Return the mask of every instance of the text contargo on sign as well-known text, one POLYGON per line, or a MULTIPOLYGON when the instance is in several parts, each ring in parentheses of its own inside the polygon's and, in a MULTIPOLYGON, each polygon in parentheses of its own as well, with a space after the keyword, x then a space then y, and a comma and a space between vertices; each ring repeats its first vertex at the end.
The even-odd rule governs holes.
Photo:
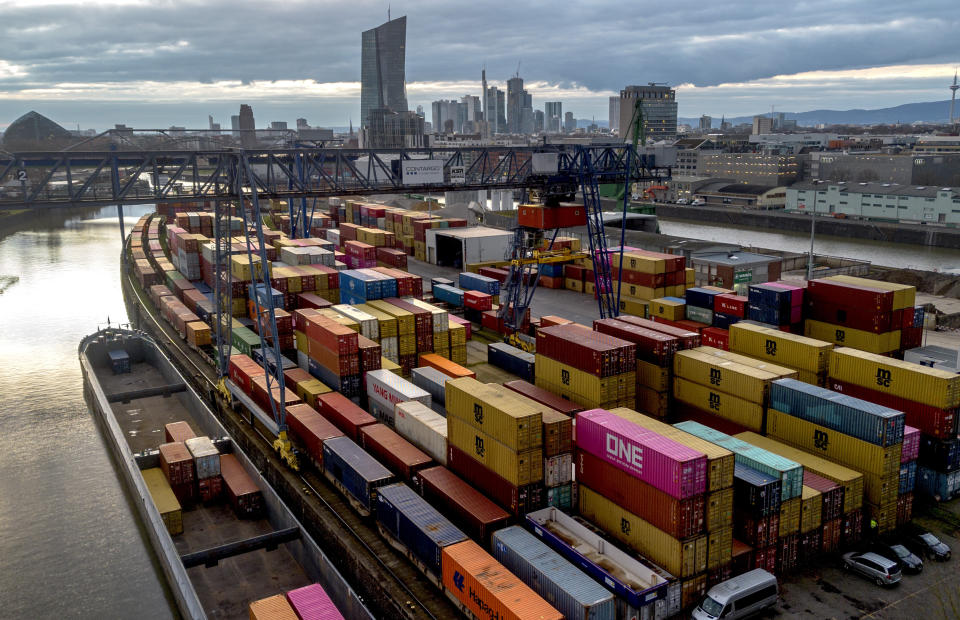
POLYGON ((415 185, 435 183, 444 183, 444 160, 401 160, 402 181, 404 185, 415 185))

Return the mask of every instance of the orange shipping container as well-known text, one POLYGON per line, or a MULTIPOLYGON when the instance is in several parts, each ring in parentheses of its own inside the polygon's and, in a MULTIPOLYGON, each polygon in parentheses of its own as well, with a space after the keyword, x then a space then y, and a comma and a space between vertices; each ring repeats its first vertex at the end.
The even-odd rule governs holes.
POLYGON ((456 363, 442 357, 434 353, 428 353, 419 355, 419 362, 421 367, 425 366, 433 368, 454 379, 458 378, 467 377, 476 378, 476 373, 456 363))
POLYGON ((468 540, 444 548, 442 554, 443 583, 448 595, 466 612, 478 618, 488 618, 536 620, 561 619, 562 615, 473 541, 468 540))
POLYGON ((299 620, 297 615, 283 594, 279 594, 250 603, 249 608, 249 616, 250 620, 299 620))

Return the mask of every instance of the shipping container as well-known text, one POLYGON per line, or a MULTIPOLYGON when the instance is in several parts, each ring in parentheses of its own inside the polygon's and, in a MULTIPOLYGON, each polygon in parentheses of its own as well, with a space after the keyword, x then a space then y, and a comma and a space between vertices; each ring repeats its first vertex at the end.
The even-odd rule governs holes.
POLYGON ((651 320, 633 316, 624 315, 617 317, 617 320, 672 336, 677 338, 677 350, 684 350, 699 347, 701 344, 701 337, 699 333, 691 330, 682 328, 651 320))
POLYGON ((706 493, 704 496, 706 522, 706 528, 708 532, 730 525, 733 519, 734 501, 734 489, 730 487, 722 490, 706 493))
POLYGON ((326 477, 354 502, 355 506, 361 514, 369 514, 375 507, 377 488, 394 482, 394 475, 386 468, 347 437, 338 437, 324 442, 323 449, 324 472, 326 477))
POLYGON ((488 363, 513 374, 526 381, 535 381, 535 355, 521 350, 504 343, 489 343, 487 350, 488 363))
POLYGON ((829 372, 831 378, 896 396, 942 409, 953 409, 960 406, 960 374, 953 373, 850 348, 838 348, 831 354, 829 372))
POLYGON ((718 528, 707 533, 708 541, 708 570, 715 570, 731 562, 732 552, 733 528, 732 524, 724 527, 718 528))
POLYGON ((781 503, 779 515, 779 537, 785 537, 799 533, 800 524, 802 496, 800 497, 791 499, 781 503))
POLYGON ((723 359, 698 349, 679 352, 674 359, 674 374, 678 377, 734 395, 744 400, 762 405, 766 403, 770 384, 774 380, 780 378, 778 374, 723 359))
POLYGON ((949 472, 940 472, 921 465, 917 469, 915 491, 919 495, 933 499, 939 502, 945 502, 960 495, 960 469, 949 472))
POLYGON ((371 411, 377 418, 390 426, 394 426, 394 409, 397 403, 411 401, 418 401, 429 407, 431 403, 431 397, 430 393, 389 371, 381 369, 366 373, 366 389, 371 411))
POLYGON ((840 326, 807 318, 804 323, 804 335, 839 345, 879 354, 892 352, 900 348, 901 334, 900 330, 877 333, 840 326))
POLYGON ((796 368, 818 373, 827 369, 830 351, 834 346, 830 343, 821 341, 780 331, 775 329, 745 322, 739 322, 730 326, 730 350, 792 368, 796 368))
POLYGON ((304 446, 309 457, 315 464, 318 470, 322 470, 322 442, 328 439, 344 435, 345 434, 307 404, 299 404, 286 408, 286 418, 289 429, 294 438, 298 440, 304 446))
POLYGON ((421 470, 415 474, 413 484, 430 504, 436 506, 462 527, 472 537, 482 541, 487 540, 492 532, 507 525, 510 515, 466 482, 444 467, 438 466, 421 470))
POLYGON ((595 408, 608 403, 616 403, 621 401, 625 407, 628 401, 633 401, 636 391, 636 375, 634 371, 610 377, 601 378, 537 353, 535 365, 537 386, 550 391, 585 408, 595 408))
POLYGON ((597 409, 579 413, 577 417, 576 446, 603 459, 611 464, 675 497, 682 499, 704 492, 706 485, 706 458, 705 454, 650 431, 605 410, 597 409))
POLYGON ((908 400, 889 393, 883 392, 830 377, 827 386, 833 391, 881 405, 904 413, 905 424, 915 427, 927 435, 940 438, 946 438, 955 435, 960 417, 958 409, 941 409, 926 404, 908 400))
POLYGON ((660 613, 661 604, 666 602, 670 580, 679 583, 668 575, 664 575, 624 552, 587 527, 555 508, 547 508, 526 515, 526 524, 534 534, 569 561, 617 596, 618 618, 647 617, 665 617, 679 611, 680 606, 679 595, 674 605, 660 613))
POLYGON ((186 421, 177 421, 165 425, 165 439, 167 443, 176 442, 184 442, 188 439, 196 437, 195 433, 186 421))
POLYGON ((645 361, 660 366, 669 366, 678 347, 678 339, 672 336, 613 318, 594 320, 593 327, 594 331, 624 340, 636 345, 636 359, 645 361))
POLYGON ((613 595, 567 561, 532 534, 517 525, 494 532, 492 546, 494 557, 503 565, 560 612, 567 620, 616 620, 616 607, 613 595))
POLYGON ((823 522, 861 507, 863 494, 863 474, 786 443, 752 433, 743 433, 736 436, 740 440, 775 453, 802 464, 804 468, 804 484, 812 487, 824 493, 824 511, 823 522), (843 492, 838 493, 823 482, 825 480, 839 486, 843 492))
POLYGON ((763 432, 765 419, 764 405, 754 402, 748 401, 718 389, 692 382, 677 376, 674 380, 674 389, 673 394, 676 400, 685 403, 716 416, 733 422, 748 429, 763 432))
POLYGON ((446 419, 429 407, 418 401, 408 401, 396 404, 394 419, 396 431, 414 445, 441 464, 446 465, 447 459, 447 424, 446 419))
POLYGON ((223 489, 226 496, 238 517, 243 518, 258 518, 264 513, 265 505, 262 492, 244 468, 238 459, 232 454, 223 454, 220 459, 220 466, 223 483, 223 489))
POLYGON ((597 525, 606 532, 658 564, 674 575, 682 578, 692 576, 705 571, 707 564, 707 535, 700 535, 682 540, 682 542, 585 486, 579 486, 579 512, 586 518, 597 525))
POLYGON ((551 409, 568 416, 573 416, 583 408, 571 401, 563 398, 551 392, 526 381, 520 380, 513 381, 505 382, 503 386, 525 397, 535 401, 551 409))
POLYGON ((286 592, 286 599, 296 613, 299 620, 313 620, 317 619, 328 620, 344 620, 344 618, 320 584, 312 584, 286 592))
POLYGON ((901 443, 886 448, 869 443, 824 426, 812 423, 771 408, 768 412, 767 434, 771 437, 819 455, 860 472, 882 475, 897 475, 899 471, 901 443))
POLYGON ((543 478, 543 457, 541 448, 529 449, 519 452, 490 435, 457 417, 449 416, 447 420, 448 424, 448 444, 456 447, 476 461, 514 485, 521 486, 541 482, 543 478))
POLYGON ((750 444, 695 422, 680 422, 674 426, 680 429, 717 444, 733 452, 736 462, 749 466, 761 472, 782 479, 781 499, 785 500, 800 496, 802 492, 803 476, 803 465, 774 453, 750 444))
MULTIPOLYGON (((816 489, 805 484, 801 498, 800 519, 800 525, 799 530, 801 534, 805 534, 815 530, 821 526, 823 513, 823 493, 816 489)), ((807 475, 811 472, 805 472, 805 483, 807 475)))
POLYGON ((707 480, 706 491, 712 492, 733 486, 734 466, 735 460, 732 452, 715 444, 685 432, 670 425, 627 408, 614 408, 610 412, 652 432, 668 438, 691 449, 704 454, 707 460, 707 480))
POLYGON ((330 392, 317 397, 320 413, 351 439, 357 440, 359 428, 366 425, 376 423, 376 419, 339 392, 330 392))
POLYGON ((470 377, 476 379, 476 373, 436 354, 429 353, 419 355, 419 366, 423 367, 428 366, 436 369, 452 378, 470 377))
POLYGON ((516 485, 474 459, 466 452, 448 442, 447 457, 447 465, 453 472, 478 489, 482 489, 484 493, 514 516, 521 516, 526 512, 542 508, 545 504, 545 489, 540 482, 522 485, 516 485))
POLYGON ((146 486, 168 532, 172 536, 177 536, 183 532, 182 515, 181 506, 173 492, 163 472, 160 468, 140 470, 146 486))
POLYGON ((604 378, 635 370, 636 348, 631 342, 609 335, 593 331, 583 326, 574 323, 539 329, 537 333, 536 351, 540 354, 598 377, 604 378))
POLYGON ((510 391, 483 384, 471 378, 461 378, 446 382, 446 407, 449 419, 455 419, 493 438, 511 450, 518 451, 530 450, 542 446, 542 415, 538 409, 523 401, 510 391))
POLYGON ((902 442, 905 420, 903 412, 899 411, 792 379, 782 379, 774 382, 771 388, 770 407, 777 410, 885 448, 902 442))
POLYGON ((947 440, 942 440, 932 437, 922 436, 919 442, 918 451, 918 461, 924 466, 943 471, 952 471, 960 468, 960 439, 955 437, 947 440))
POLYGON ((201 479, 208 478, 220 475, 220 454, 219 452, 209 437, 194 437, 183 442, 193 458, 196 476, 197 479, 201 479))
POLYGON ((438 413, 445 415, 445 384, 451 377, 431 367, 420 367, 411 369, 411 383, 430 393, 431 399, 431 407, 438 411, 438 413))
POLYGON ((782 504, 781 497, 781 489, 782 483, 780 478, 765 473, 743 464, 738 463, 735 470, 734 485, 734 509, 737 513, 742 514, 758 519, 779 513, 782 504))
POLYGON ((578 484, 587 486, 663 531, 678 539, 683 539, 702 533, 706 524, 705 511, 706 495, 700 494, 684 499, 679 499, 621 470, 598 457, 584 451, 577 451, 575 459, 575 476, 578 484))
POLYGON ((397 547, 436 583, 442 587, 442 548, 467 540, 467 536, 451 522, 405 484, 399 483, 379 487, 377 495, 376 519, 381 532, 385 532, 392 544, 397 547))
POLYGON ((159 453, 161 468, 171 485, 191 485, 195 479, 193 457, 183 442, 160 444, 159 453))
POLYGON ((270 597, 251 602, 248 607, 249 616, 250 620, 299 620, 299 616, 283 594, 278 594, 270 597))
POLYGON ((433 462, 430 457, 387 426, 380 424, 373 424, 362 427, 359 431, 359 445, 371 455, 402 479, 409 480, 417 470, 430 466, 433 462))

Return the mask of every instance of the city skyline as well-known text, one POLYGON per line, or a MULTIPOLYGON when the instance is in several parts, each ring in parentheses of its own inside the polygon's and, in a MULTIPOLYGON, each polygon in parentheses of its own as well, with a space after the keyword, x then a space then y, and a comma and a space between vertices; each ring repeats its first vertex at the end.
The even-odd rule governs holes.
MULTIPOLYGON (((680 117, 750 115, 774 106, 779 110, 874 108, 945 98, 957 59, 949 44, 955 24, 929 8, 881 3, 854 3, 841 9, 816 2, 787 7, 775 15, 746 15, 747 4, 735 3, 721 15, 697 3, 683 3, 668 17, 636 38, 630 18, 615 26, 606 18, 608 3, 595 2, 546 17, 530 8, 505 4, 496 9, 497 23, 465 21, 454 7, 430 3, 410 12, 406 66, 408 108, 480 93, 479 67, 486 65, 488 84, 503 90, 521 60, 524 85, 540 111, 545 101, 560 101, 579 118, 607 119, 609 98, 629 83, 665 82, 676 88, 680 117), (504 18, 531 25, 523 37, 497 29, 504 18), (580 51, 594 36, 604 40, 596 55, 580 51), (438 30, 435 25, 446 18, 450 25, 438 30), (456 54, 438 53, 452 45, 456 54)), ((230 23, 248 27, 257 5, 240 3, 234 11, 218 0, 164 9, 128 1, 32 3, 6 2, 0 42, 0 128, 32 108, 70 127, 106 127, 119 122, 133 126, 204 125, 209 113, 224 126, 240 101, 254 105, 261 119, 290 121, 305 114, 321 126, 360 125, 360 34, 387 19, 387 5, 358 7, 296 2, 256 14, 257 36, 237 37, 230 23), (149 23, 151 27, 124 28, 120 25, 149 23)))

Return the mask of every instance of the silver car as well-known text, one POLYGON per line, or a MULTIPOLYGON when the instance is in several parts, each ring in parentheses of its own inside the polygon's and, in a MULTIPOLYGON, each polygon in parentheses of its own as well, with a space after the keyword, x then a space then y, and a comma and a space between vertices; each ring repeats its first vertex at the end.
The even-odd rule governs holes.
POLYGON ((873 580, 880 586, 891 586, 901 581, 901 570, 898 563, 872 552, 861 553, 855 552, 848 552, 843 555, 843 566, 845 570, 857 572, 873 580))

